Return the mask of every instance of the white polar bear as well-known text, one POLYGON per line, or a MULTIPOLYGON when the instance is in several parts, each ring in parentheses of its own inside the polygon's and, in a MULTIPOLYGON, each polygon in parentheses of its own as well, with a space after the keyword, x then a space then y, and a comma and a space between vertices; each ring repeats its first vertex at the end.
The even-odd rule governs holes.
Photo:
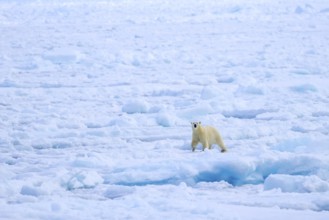
POLYGON ((199 142, 203 145, 203 150, 206 148, 211 149, 212 145, 216 144, 221 148, 221 152, 226 152, 227 150, 218 131, 214 127, 208 126, 203 126, 202 127, 201 122, 193 122, 191 123, 192 127, 192 141, 191 145, 192 147, 192 151, 195 151, 196 147, 199 142))

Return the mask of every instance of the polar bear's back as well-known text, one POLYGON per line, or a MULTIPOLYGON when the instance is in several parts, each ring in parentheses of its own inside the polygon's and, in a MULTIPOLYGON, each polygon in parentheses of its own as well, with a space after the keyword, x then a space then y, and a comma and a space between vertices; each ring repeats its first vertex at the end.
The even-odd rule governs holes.
POLYGON ((203 126, 204 131, 207 136, 207 140, 209 141, 209 144, 214 144, 218 143, 219 139, 220 139, 220 135, 216 128, 215 128, 211 126, 203 126))

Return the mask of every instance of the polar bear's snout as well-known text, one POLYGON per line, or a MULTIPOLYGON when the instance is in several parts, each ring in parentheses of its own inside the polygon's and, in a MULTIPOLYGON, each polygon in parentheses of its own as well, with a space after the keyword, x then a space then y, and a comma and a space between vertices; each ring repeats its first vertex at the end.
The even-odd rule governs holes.
POLYGON ((195 130, 198 126, 199 124, 200 126, 201 122, 191 122, 193 130, 194 128, 195 130))

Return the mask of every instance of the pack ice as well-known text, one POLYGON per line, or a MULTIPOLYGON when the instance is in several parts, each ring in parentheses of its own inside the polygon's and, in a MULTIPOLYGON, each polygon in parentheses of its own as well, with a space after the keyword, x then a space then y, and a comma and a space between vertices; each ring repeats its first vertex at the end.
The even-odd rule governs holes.
POLYGON ((1 0, 0 8, 0 219, 220 219, 225 220, 244 219, 329 219, 329 25, 329 4, 325 1, 288 0, 220 1, 157 0, 153 1, 78 0, 60 1, 33 0, 17 1, 1 0), (198 121, 216 127, 221 133, 229 151, 223 154, 216 147, 211 150, 191 152, 191 121, 198 121))

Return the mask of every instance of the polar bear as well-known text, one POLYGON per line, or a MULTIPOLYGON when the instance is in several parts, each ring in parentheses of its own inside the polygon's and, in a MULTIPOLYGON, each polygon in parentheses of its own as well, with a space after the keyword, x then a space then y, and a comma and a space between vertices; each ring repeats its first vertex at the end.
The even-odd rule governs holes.
POLYGON ((210 126, 203 126, 202 127, 201 122, 191 122, 192 128, 192 141, 191 145, 192 147, 192 151, 195 151, 196 147, 199 142, 203 145, 203 150, 206 148, 211 149, 212 145, 216 144, 221 148, 221 152, 226 152, 227 150, 218 131, 214 127, 210 126))

